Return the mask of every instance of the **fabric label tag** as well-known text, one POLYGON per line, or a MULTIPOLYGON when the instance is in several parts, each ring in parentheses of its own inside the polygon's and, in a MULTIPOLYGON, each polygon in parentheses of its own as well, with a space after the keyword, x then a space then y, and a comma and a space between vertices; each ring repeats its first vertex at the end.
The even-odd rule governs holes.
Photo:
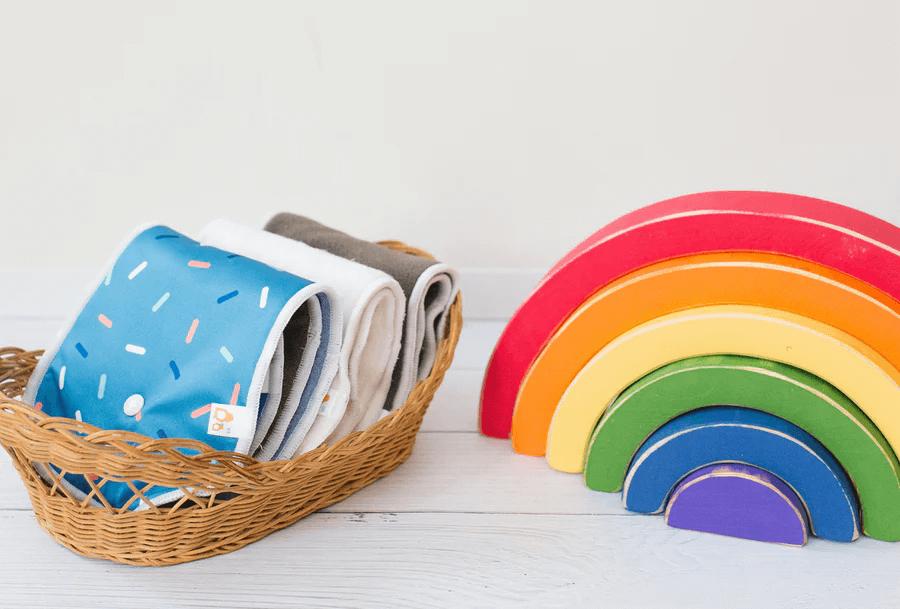
POLYGON ((207 432, 209 435, 233 438, 244 437, 251 434, 254 422, 247 407, 238 405, 212 403, 209 415, 208 428, 207 432))

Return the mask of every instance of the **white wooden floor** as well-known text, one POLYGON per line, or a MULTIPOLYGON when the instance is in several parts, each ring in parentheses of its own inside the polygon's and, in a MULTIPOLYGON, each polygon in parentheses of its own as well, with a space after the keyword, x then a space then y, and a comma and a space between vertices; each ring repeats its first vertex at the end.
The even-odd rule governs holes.
MULTIPOLYGON (((506 441, 483 438, 476 431, 479 381, 490 349, 501 328, 501 322, 468 320, 454 365, 429 412, 412 458, 392 475, 343 502, 233 554, 170 568, 133 568, 81 558, 56 545, 35 523, 27 498, 4 453, 0 460, 0 607, 112 607, 171 608, 228 607, 428 608, 433 607, 605 607, 778 608, 900 608, 900 546, 866 539, 847 545, 813 540, 804 550, 668 529, 660 517, 630 515, 622 509, 618 496, 587 491, 579 477, 551 471, 543 460, 515 455, 506 441)), ((8 302, 0 308, 0 343, 32 347, 45 346, 62 322, 31 310, 10 311, 8 302)))

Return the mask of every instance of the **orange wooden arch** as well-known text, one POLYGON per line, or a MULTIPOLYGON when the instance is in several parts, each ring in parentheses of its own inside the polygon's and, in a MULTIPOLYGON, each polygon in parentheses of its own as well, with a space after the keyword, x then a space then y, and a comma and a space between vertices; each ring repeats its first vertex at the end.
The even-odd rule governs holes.
POLYGON ((546 451, 547 433, 556 406, 569 384, 594 355, 616 337, 638 325, 670 313, 696 307, 723 304, 755 305, 795 313, 835 327, 857 338, 879 353, 896 368, 900 369, 900 303, 889 295, 854 277, 815 263, 783 255, 748 252, 727 252, 702 254, 668 260, 642 268, 613 282, 584 302, 566 321, 552 337, 528 371, 518 393, 512 423, 512 441, 516 452, 542 456, 546 451))

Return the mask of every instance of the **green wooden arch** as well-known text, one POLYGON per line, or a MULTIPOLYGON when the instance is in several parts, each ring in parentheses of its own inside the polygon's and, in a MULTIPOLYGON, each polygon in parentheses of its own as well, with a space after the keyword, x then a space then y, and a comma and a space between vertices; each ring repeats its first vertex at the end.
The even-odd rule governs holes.
POLYGON ((713 355, 688 358, 662 367, 646 375, 620 394, 607 410, 592 435, 585 470, 585 481, 591 489, 612 492, 621 490, 631 459, 647 437, 671 419, 698 408, 719 405, 741 406, 767 412, 797 425, 818 439, 841 464, 855 486, 859 498, 864 532, 875 539, 900 542, 900 463, 884 436, 866 415, 845 395, 823 380, 807 372, 785 364, 747 356, 713 355))

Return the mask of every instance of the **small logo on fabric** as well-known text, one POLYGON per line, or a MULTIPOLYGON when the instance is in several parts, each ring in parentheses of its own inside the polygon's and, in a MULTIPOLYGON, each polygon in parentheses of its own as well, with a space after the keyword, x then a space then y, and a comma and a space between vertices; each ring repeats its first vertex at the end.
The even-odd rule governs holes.
POLYGON ((249 433, 250 423, 250 416, 247 408, 239 405, 224 404, 212 403, 209 415, 207 434, 215 436, 237 438, 245 436, 249 433))

